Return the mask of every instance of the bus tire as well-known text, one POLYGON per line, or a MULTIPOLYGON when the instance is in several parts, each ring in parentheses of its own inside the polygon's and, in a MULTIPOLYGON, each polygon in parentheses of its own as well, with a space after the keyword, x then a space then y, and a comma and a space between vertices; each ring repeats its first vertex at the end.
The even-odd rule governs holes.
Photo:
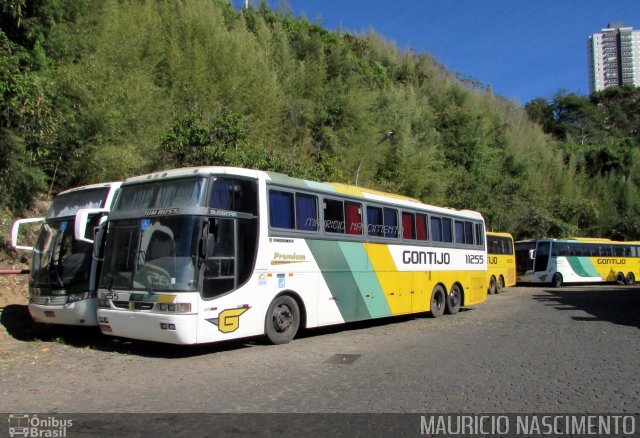
POLYGON ((616 284, 620 285, 624 285, 625 283, 625 277, 623 273, 622 272, 618 272, 615 278, 616 284))
POLYGON ((430 313, 433 318, 438 318, 436 317, 442 316, 445 310, 447 298, 446 299, 446 294, 442 286, 436 285, 432 292, 430 306, 430 313))
POLYGON ((289 342, 296 336, 300 322, 300 312, 298 304, 291 296, 286 295, 282 295, 275 298, 271 303, 268 309, 265 320, 265 334, 270 342, 274 344, 284 344, 289 342))
POLYGON ((447 296, 446 305, 446 310, 445 308, 446 313, 453 315, 457 313, 460 309, 463 299, 462 293, 461 289, 459 285, 456 284, 451 287, 449 295, 447 296))
POLYGON ((501 274, 498 281, 498 286, 501 292, 502 291, 505 289, 505 281, 503 276, 501 274))
POLYGON ((563 284, 563 275, 557 272, 553 275, 552 282, 553 286, 557 288, 561 287, 563 284))
POLYGON ((635 275, 631 272, 629 272, 626 277, 626 284, 629 285, 634 285, 635 283, 635 275))
POLYGON ((491 276, 489 284, 488 293, 490 294, 494 294, 496 293, 497 285, 496 278, 493 276, 491 276))

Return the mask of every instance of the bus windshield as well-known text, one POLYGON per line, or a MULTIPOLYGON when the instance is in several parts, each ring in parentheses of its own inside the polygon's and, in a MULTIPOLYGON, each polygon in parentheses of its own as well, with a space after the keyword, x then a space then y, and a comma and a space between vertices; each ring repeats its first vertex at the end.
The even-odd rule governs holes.
POLYGON ((146 291, 150 293, 161 291, 195 291, 197 284, 197 250, 201 227, 201 221, 198 216, 160 216, 160 217, 119 220, 111 222, 108 233, 100 283, 100 287, 111 289, 126 289, 146 291))
POLYGON ((190 178, 185 179, 172 181, 161 181, 123 186, 117 202, 113 210, 113 212, 187 207, 202 206, 206 187, 206 178, 190 178))
POLYGON ((55 197, 52 205, 47 214, 47 219, 72 216, 76 214, 80 209, 87 208, 103 208, 110 188, 108 187, 99 187, 101 188, 79 190, 61 194, 55 197))
POLYGON ((42 225, 34 251, 31 276, 33 286, 55 289, 70 288, 87 291, 89 279, 92 253, 92 245, 86 242, 76 241, 74 237, 74 220, 63 220, 54 222, 49 222, 42 225))

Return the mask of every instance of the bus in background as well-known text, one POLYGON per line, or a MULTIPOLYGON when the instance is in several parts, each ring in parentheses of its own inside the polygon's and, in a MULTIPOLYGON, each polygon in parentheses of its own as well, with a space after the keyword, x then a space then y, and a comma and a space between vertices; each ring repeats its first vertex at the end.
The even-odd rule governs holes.
POLYGON ((12 244, 14 248, 33 252, 31 275, 29 283, 29 300, 28 309, 34 321, 44 323, 90 326, 97 326, 96 309, 96 285, 99 262, 93 255, 93 232, 106 218, 120 182, 110 182, 79 187, 62 192, 55 197, 51 206, 44 218, 29 218, 16 221, 12 228, 12 244), (20 227, 25 223, 42 222, 37 240, 34 247, 19 245, 20 227))
POLYGON ((516 241, 517 283, 549 283, 556 287, 560 287, 565 283, 587 283, 612 282, 633 285, 640 274, 640 242, 620 242, 597 238, 571 238, 569 239, 548 239, 516 241))
POLYGON ((311 182, 276 173, 229 167, 202 167, 177 169, 126 179, 109 217, 99 289, 98 318, 101 331, 108 335, 178 344, 193 344, 264 335, 274 344, 290 342, 300 329, 419 312, 430 312, 434 316, 457 313, 460 308, 486 300, 486 244, 483 219, 480 213, 428 206, 413 199, 340 184, 311 182))
POLYGON ((516 267, 513 238, 510 233, 487 232, 487 242, 488 264, 487 272, 488 282, 488 294, 500 293, 505 288, 516 285, 516 267))

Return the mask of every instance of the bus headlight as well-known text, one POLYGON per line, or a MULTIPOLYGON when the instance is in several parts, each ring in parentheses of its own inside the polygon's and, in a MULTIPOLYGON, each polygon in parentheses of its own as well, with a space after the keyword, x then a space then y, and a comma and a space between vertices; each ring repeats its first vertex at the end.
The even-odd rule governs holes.
POLYGON ((191 304, 189 303, 177 303, 176 306, 176 313, 190 313, 191 311, 191 304))
POLYGON ((89 299, 91 295, 88 291, 83 293, 77 294, 72 294, 68 295, 67 299, 67 303, 71 303, 83 300, 89 299))
POLYGON ((156 303, 156 311, 164 312, 177 313, 191 313, 191 303, 170 303, 172 304, 164 303, 156 303))

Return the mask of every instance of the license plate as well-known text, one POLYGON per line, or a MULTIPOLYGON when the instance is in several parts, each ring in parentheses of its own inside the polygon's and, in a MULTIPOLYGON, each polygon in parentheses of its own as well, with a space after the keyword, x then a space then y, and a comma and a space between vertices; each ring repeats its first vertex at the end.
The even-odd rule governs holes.
POLYGON ((55 317, 55 315, 54 311, 45 311, 44 313, 46 317, 55 317))

